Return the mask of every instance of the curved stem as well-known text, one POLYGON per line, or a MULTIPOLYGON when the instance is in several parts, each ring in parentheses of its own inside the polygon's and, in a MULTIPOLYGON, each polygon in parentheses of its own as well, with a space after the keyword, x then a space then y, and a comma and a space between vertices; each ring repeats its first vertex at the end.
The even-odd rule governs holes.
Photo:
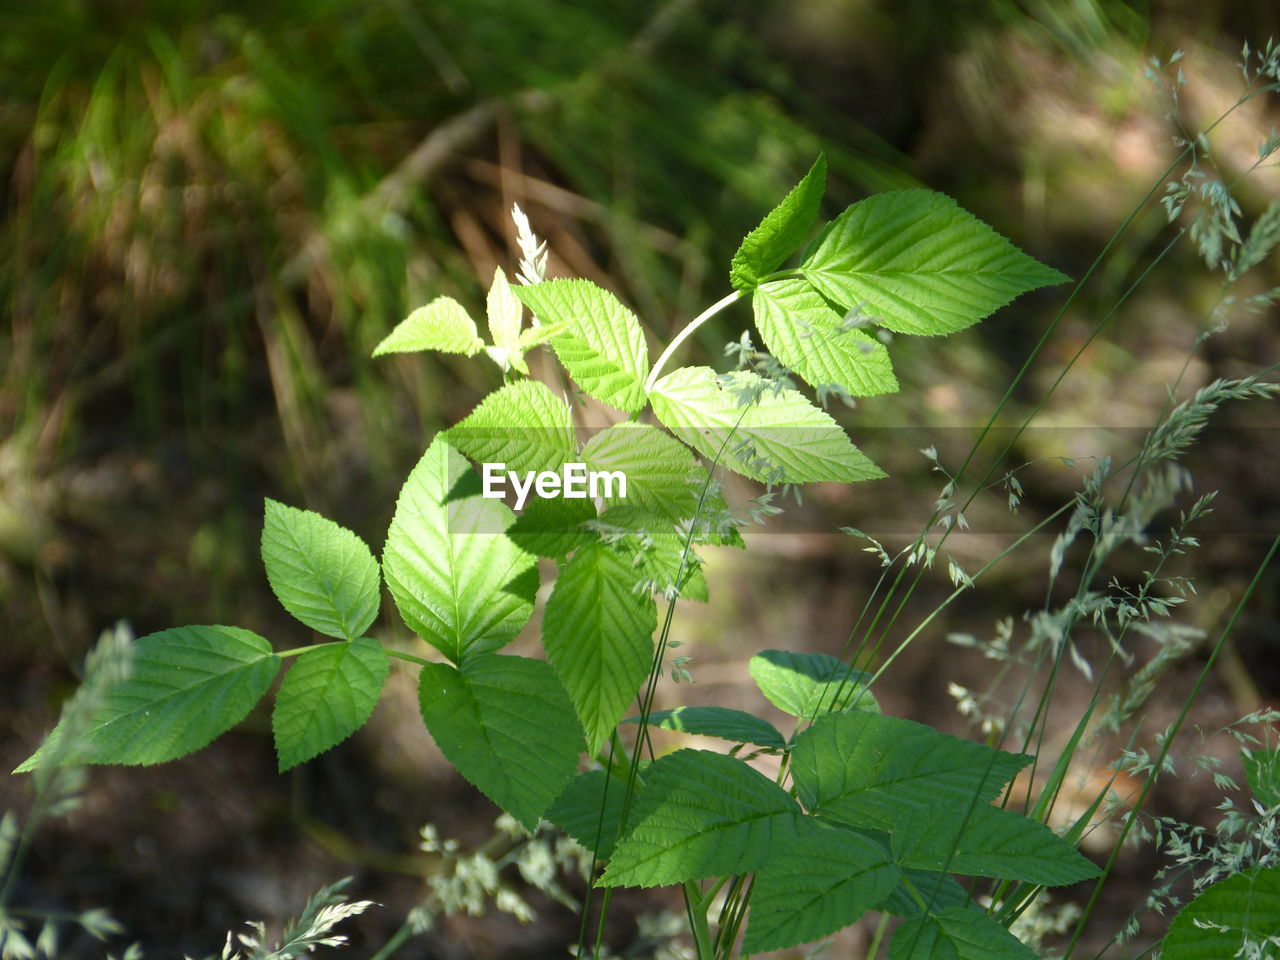
POLYGON ((652 389, 665 365, 677 348, 699 327, 716 314, 720 312, 742 297, 745 291, 736 290, 709 307, 696 317, 674 337, 655 363, 645 384, 646 393, 652 389))

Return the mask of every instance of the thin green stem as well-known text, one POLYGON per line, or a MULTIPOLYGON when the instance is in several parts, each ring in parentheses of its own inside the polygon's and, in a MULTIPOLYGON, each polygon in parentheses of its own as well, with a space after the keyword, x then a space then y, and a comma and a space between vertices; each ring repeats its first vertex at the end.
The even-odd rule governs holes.
POLYGON ((654 364, 645 385, 646 393, 652 389, 669 359, 683 342, 708 320, 734 303, 744 295, 744 291, 736 290, 709 307, 696 317, 674 337, 654 364))
POLYGON ((698 960, 715 960, 706 909, 707 903, 696 881, 690 880, 682 884, 690 929, 693 934, 698 960))

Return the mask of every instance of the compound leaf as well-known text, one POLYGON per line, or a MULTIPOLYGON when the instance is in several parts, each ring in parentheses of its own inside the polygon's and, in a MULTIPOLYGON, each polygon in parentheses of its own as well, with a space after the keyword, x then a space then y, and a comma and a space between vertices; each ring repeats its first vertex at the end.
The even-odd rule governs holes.
POLYGON ((468 658, 460 671, 447 664, 425 664, 420 675, 420 705, 424 722, 445 757, 477 788, 531 831, 574 776, 582 746, 579 728, 567 696, 547 662, 507 655, 485 654, 468 658))
POLYGON ((299 655, 296 663, 288 672, 277 693, 272 721, 280 771, 287 770, 331 748, 358 730, 368 719, 376 705, 389 670, 388 658, 378 642, 368 637, 350 641, 326 644, 299 655))
POLYGON ((14 772, 25 772, 39 767, 43 755, 57 755, 59 764, 103 764, 152 765, 184 756, 200 749, 242 720, 268 689, 281 664, 265 639, 245 629, 223 626, 189 626, 157 632, 135 640, 129 678, 110 687, 86 729, 78 733, 75 745, 59 744, 61 723, 40 749, 14 772))
POLYGON ((802 244, 816 219, 825 187, 827 167, 825 156, 820 154, 808 173, 742 242, 731 262, 730 281, 735 289, 749 289, 778 268, 802 244))
POLYGON ((1067 885, 1096 876, 1101 872, 1071 845, 1043 824, 1014 811, 997 808, 984 803, 970 805, 959 803, 912 809, 899 819, 894 830, 892 844, 895 857, 905 866, 976 876, 1022 881, 1047 886, 1067 885))
POLYGON ((865 685, 870 675, 854 669, 837 658, 821 653, 801 653, 779 650, 766 650, 749 659, 749 674, 765 697, 783 712, 798 718, 809 719, 823 713, 852 708, 878 712, 878 704, 865 685))
POLYGON ((576 448, 569 405, 539 381, 522 379, 501 388, 488 395, 470 414, 444 434, 448 443, 475 461, 506 464, 506 469, 523 473, 529 471, 556 471, 572 456, 576 448))
POLYGON ((1271 957, 1273 946, 1280 937, 1280 867, 1255 867, 1216 883, 1202 892, 1174 917, 1161 944, 1161 960, 1218 960, 1234 957, 1271 957))
POLYGON ((644 383, 649 367, 645 338, 637 317, 609 292, 584 279, 556 279, 533 285, 513 288, 513 292, 545 323, 566 324, 561 332, 551 338, 552 347, 574 380, 589 394, 623 411, 634 412, 646 405, 644 383))
POLYGON ((471 356, 479 352, 484 345, 478 334, 475 322, 461 304, 447 296, 440 296, 425 306, 415 310, 392 330, 390 334, 379 343, 372 353, 374 357, 386 354, 435 350, 471 356))
POLYGON ((468 479, 478 481, 473 470, 441 437, 436 437, 402 487, 384 551, 383 574, 405 624, 456 663, 471 654, 495 651, 513 638, 531 615, 537 584, 536 558, 518 547, 503 533, 515 517, 501 501, 475 496, 454 496, 455 487, 464 487, 468 479))
POLYGON ((884 477, 884 473, 853 446, 837 422, 795 390, 779 389, 752 373, 737 373, 724 382, 708 367, 685 367, 674 371, 655 383, 651 396, 654 412, 673 434, 714 462, 747 477, 769 483, 801 483, 819 481, 849 482, 884 477), (740 403, 740 394, 755 396, 753 403, 740 403))
MULTIPOLYGON (((742 710, 713 706, 684 706, 671 710, 654 711, 649 716, 649 723, 660 728, 697 735, 712 736, 739 743, 749 743, 781 750, 785 745, 785 740, 779 731, 766 721, 742 710)), ((641 718, 637 716, 628 718, 622 722, 639 723, 641 718)))
POLYGON ((851 326, 803 279, 791 278, 762 284, 755 291, 752 301, 756 324, 767 348, 780 361, 814 387, 835 386, 850 396, 863 397, 897 392, 898 386, 886 346, 876 338, 851 326))
POLYGON ((895 932, 889 951, 889 960, 1037 960, 1037 953, 1019 940, 1004 927, 984 913, 966 907, 954 907, 931 916, 917 916, 906 919, 895 932))
POLYGON ((380 570, 368 547, 356 534, 314 512, 296 509, 267 498, 260 549, 271 588, 285 609, 298 620, 326 636, 350 640, 362 636, 378 614, 380 570))
POLYGON ((628 555, 598 540, 582 547, 562 566, 545 609, 542 626, 544 647, 573 703, 586 734, 588 752, 594 754, 615 727, 649 671, 652 658, 652 636, 657 624, 654 599, 633 590, 635 578, 628 555))
POLYGON ((888 329, 907 334, 945 335, 972 325, 1025 292, 1069 279, 1018 250, 1008 241, 942 193, 916 189, 874 195, 849 207, 831 224, 818 247, 800 268, 805 278, 826 298, 844 307, 860 309, 888 329))
POLYGON ((608 868, 598 883, 602 886, 650 886, 672 884, 710 876, 753 872, 794 844, 808 824, 792 798, 778 785, 742 761, 722 754, 684 749, 657 759, 645 772, 645 788, 636 801, 629 831, 618 841, 608 868))
POLYGON ((982 805, 994 799, 1000 788, 1031 760, 1031 756, 1002 752, 975 742, 946 735, 920 723, 856 710, 824 716, 797 737, 791 767, 801 802, 812 813, 856 827, 891 831, 914 810, 941 804, 968 811, 971 801, 982 805))

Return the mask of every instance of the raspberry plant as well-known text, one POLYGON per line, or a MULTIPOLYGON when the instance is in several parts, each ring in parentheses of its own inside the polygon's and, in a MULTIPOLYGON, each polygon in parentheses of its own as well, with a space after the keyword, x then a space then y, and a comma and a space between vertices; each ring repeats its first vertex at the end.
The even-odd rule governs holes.
POLYGON ((928 190, 891 191, 851 205, 809 241, 826 185, 823 158, 743 242, 730 267, 731 292, 687 325, 651 365, 641 322, 616 296, 584 279, 546 279, 546 255, 520 214, 521 285, 496 272, 487 300, 489 342, 462 305, 444 296, 413 312, 377 348, 379 354, 431 350, 489 358, 504 380, 467 418, 432 441, 401 489, 380 562, 356 535, 320 515, 267 500, 260 548, 271 587, 288 613, 327 641, 278 651, 265 637, 233 626, 185 626, 141 637, 134 645, 131 676, 112 684, 87 725, 69 737, 61 725, 19 771, 51 764, 155 764, 195 752, 237 723, 267 694, 286 660, 294 660, 275 693, 273 727, 281 771, 306 761, 353 734, 370 717, 394 658, 419 672, 421 718, 443 753, 464 777, 529 830, 548 819, 595 852, 597 887, 681 885, 699 958, 751 953, 818 940, 874 910, 903 917, 890 945, 890 959, 1022 960, 1036 955, 975 903, 951 875, 994 878, 1031 890, 1094 878, 1099 870, 1041 822, 992 803, 1031 757, 948 736, 922 724, 880 714, 866 676, 833 657, 769 649, 751 660, 751 677, 770 701, 797 721, 789 734, 745 712, 712 706, 653 711, 676 597, 707 598, 696 550, 706 545, 743 544, 713 476, 722 469, 774 486, 824 481, 863 482, 884 476, 797 382, 827 396, 862 397, 898 390, 886 342, 872 328, 908 335, 944 336, 972 325, 1021 294, 1066 278, 1023 253, 945 196, 928 190), (572 462, 627 476, 627 493, 582 500, 536 499, 519 515, 482 493, 470 462, 502 462, 517 471, 550 471, 572 462), (705 365, 666 369, 682 342, 707 319, 744 297, 751 300, 757 334, 773 360, 758 371, 721 375, 705 365), (580 444, 569 399, 531 374, 525 354, 546 344, 578 390, 621 414, 617 421, 580 444), (559 567, 540 621, 545 660, 504 654, 534 613, 541 556, 559 567), (416 653, 386 646, 370 635, 385 584, 405 625, 425 643, 416 653), (720 740, 730 751, 685 749, 656 757, 647 730, 654 724, 720 740), (776 780, 739 754, 779 756, 776 780), (715 937, 709 914, 724 893, 715 937))

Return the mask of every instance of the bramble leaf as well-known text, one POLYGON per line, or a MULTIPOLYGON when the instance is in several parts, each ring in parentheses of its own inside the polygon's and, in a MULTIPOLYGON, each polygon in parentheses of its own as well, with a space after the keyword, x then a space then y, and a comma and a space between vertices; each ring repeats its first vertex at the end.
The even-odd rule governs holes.
MULTIPOLYGON (((592 850, 601 861, 607 861, 611 857, 622 821, 627 782, 616 776, 610 778, 604 770, 591 770, 578 775, 565 789, 544 816, 587 849, 592 850)), ((636 785, 637 791, 643 787, 643 778, 638 776, 636 785)))
POLYGON ((752 891, 750 919, 742 949, 745 954, 776 950, 820 939, 857 921, 864 913, 886 898, 898 883, 902 873, 883 847, 867 838, 845 830, 815 828, 766 862, 759 870, 752 891))
POLYGON ((635 580, 628 555, 598 540, 581 547, 561 568, 543 614, 543 645, 573 703, 586 734, 588 752, 594 754, 614 728, 649 671, 652 659, 652 636, 656 626, 656 608, 652 597, 637 594, 633 587, 635 580))
POLYGON ((674 519, 686 519, 693 515, 706 474, 686 447, 663 431, 649 425, 623 422, 596 433, 582 448, 581 457, 593 471, 618 471, 626 476, 627 497, 615 496, 605 501, 610 504, 628 504, 674 519))
POLYGON ((1280 750, 1245 750, 1241 752, 1247 784, 1256 799, 1264 808, 1273 808, 1280 805, 1280 750))
POLYGON ((601 886, 650 886, 670 884, 711 876, 753 872, 794 843, 809 824, 787 792, 743 761, 717 753, 684 749, 657 759, 645 773, 645 788, 636 801, 629 831, 619 840, 607 870, 597 883, 601 886))
POLYGON ((354 533, 312 511, 299 510, 267 498, 260 550, 271 588, 285 609, 298 620, 326 636, 349 640, 362 636, 378 614, 380 577, 378 565, 365 543, 354 533))
MULTIPOLYGON (((653 711, 649 716, 649 723, 656 727, 698 735, 712 736, 740 743, 749 743, 779 749, 785 747, 785 740, 779 731, 766 721, 744 711, 716 706, 685 706, 670 710, 653 711)), ((629 723, 640 723, 641 716, 633 716, 622 721, 629 723)))
POLYGON ((583 528, 582 524, 597 517, 595 504, 588 498, 543 498, 531 496, 521 512, 507 531, 508 537, 520 548, 534 555, 559 559, 595 537, 583 528))
MULTIPOLYGON (((700 541, 695 537, 686 551, 687 528, 665 517, 652 514, 640 508, 622 505, 609 508, 596 520, 585 525, 628 557, 629 574, 627 582, 637 593, 658 594, 668 598, 678 596, 699 602, 707 602, 707 586, 701 570, 701 561, 691 545, 700 541)), ((705 532, 705 528, 695 528, 695 534, 705 532)))
POLYGON ((761 284, 755 291, 752 301, 756 324, 767 348, 780 361, 814 387, 836 386, 851 396, 864 397, 897 392, 898 386, 886 345, 862 330, 853 328, 803 279, 793 278, 761 284))
POLYGON ((861 309, 883 326, 899 333, 932 335, 952 333, 976 323, 1023 293, 1069 279, 1016 249, 1011 243, 943 194, 919 189, 877 194, 849 207, 831 224, 818 247, 800 268, 805 278, 826 298, 844 307, 861 309))
POLYGON ((528 370, 523 357, 523 348, 520 342, 520 332, 523 315, 523 304, 514 294, 503 270, 499 266, 495 271, 493 280, 486 299, 486 309, 488 326, 493 345, 489 353, 504 371, 511 366, 527 376, 528 370))
POLYGON ((360 638, 351 641, 327 644, 300 654, 279 688, 272 717, 275 742, 281 773, 331 748, 358 730, 368 719, 377 703, 389 670, 388 657, 376 640, 360 638))
POLYGON ((912 811, 940 804, 967 810, 975 795, 979 804, 990 802, 1008 780, 1033 759, 1027 755, 1005 753, 969 740, 953 737, 913 721, 857 710, 824 716, 797 737, 792 756, 792 771, 801 801, 809 812, 855 827, 892 831, 912 811))
POLYGON ((571 460, 576 449, 569 404, 538 380, 521 379, 492 392, 464 419, 446 432, 445 438, 450 445, 477 462, 505 463, 508 470, 523 473, 529 471, 558 471, 566 460, 571 460))
POLYGON ((778 268, 804 241, 818 215, 820 201, 824 193, 827 168, 825 156, 820 154, 806 175, 742 242, 731 262, 730 281, 735 289, 749 289, 778 268))
POLYGON ((1067 885, 1099 875, 1100 871, 1070 844, 1041 823, 1016 812, 985 804, 949 803, 911 809, 896 821, 892 843, 895 858, 905 866, 975 876, 1024 881, 1045 886, 1067 885))
POLYGON ((889 948, 888 960, 1039 960, 1036 952, 1019 940, 1004 927, 981 911, 963 907, 955 907, 931 916, 917 916, 906 919, 895 932, 889 948))
POLYGON ((749 660, 749 674, 766 698, 782 711, 797 718, 810 719, 819 714, 852 708, 879 712, 878 704, 865 685, 870 675, 854 669, 837 658, 821 653, 800 653, 778 650, 765 650, 749 660))
POLYGON ((376 346, 371 356, 376 357, 386 354, 435 350, 471 356, 479 352, 484 345, 478 334, 475 322, 461 304, 447 296, 440 296, 425 306, 415 310, 376 346))
MULTIPOLYGON (((907 883, 911 884, 923 898, 930 914, 952 907, 967 907, 970 903, 970 893, 949 875, 903 867, 901 873, 903 879, 886 898, 876 905, 875 909, 896 916, 907 917, 920 915, 922 911, 908 889, 907 883)), ((881 834, 887 842, 889 836, 881 834)))
POLYGON ((39 767, 43 755, 57 755, 59 764, 102 764, 151 765, 182 757, 202 748, 243 719, 266 692, 281 665, 267 640, 245 629, 223 626, 189 626, 152 633, 134 641, 131 676, 108 689, 104 701, 74 744, 60 744, 62 723, 55 728, 40 749, 14 771, 23 773, 39 767))
POLYGON ((710 367, 685 367, 674 371, 655 383, 651 396, 654 412, 675 436, 714 462, 747 477, 769 483, 801 483, 819 481, 849 482, 884 477, 884 473, 854 447, 838 423, 795 390, 776 389, 751 372, 733 374, 733 384, 745 392, 758 392, 757 402, 741 405, 738 394, 724 385, 710 367))
POLYGON ((569 373, 585 392, 623 411, 634 412, 645 406, 644 382, 649 368, 646 342, 638 320, 613 294, 584 279, 558 279, 511 289, 545 324, 567 323, 562 331, 551 338, 551 345, 569 373))
POLYGON ((531 615, 537 584, 536 558, 518 547, 503 533, 515 517, 501 501, 476 496, 453 496, 455 487, 476 476, 464 460, 440 437, 436 437, 402 487, 384 551, 382 571, 404 623, 457 664, 467 655, 494 651, 513 639, 531 615))
POLYGON ((506 655, 486 654, 469 657, 460 671, 447 664, 425 664, 420 674, 420 706, 425 724, 444 755, 466 779, 532 832, 541 817, 574 776, 581 747, 580 732, 570 703, 550 666, 544 661, 506 655))
POLYGON ((1280 934, 1280 866, 1251 868, 1212 885, 1197 896, 1174 917, 1161 944, 1161 960, 1218 960, 1235 957, 1271 957, 1280 934))

